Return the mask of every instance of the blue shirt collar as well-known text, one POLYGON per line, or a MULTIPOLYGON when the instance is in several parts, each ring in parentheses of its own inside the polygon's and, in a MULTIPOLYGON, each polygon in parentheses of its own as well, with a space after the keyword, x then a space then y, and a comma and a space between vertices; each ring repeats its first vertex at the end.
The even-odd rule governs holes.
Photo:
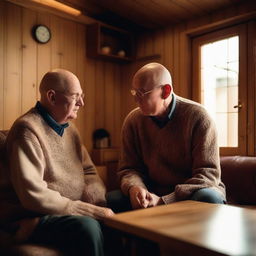
POLYGON ((174 93, 172 95, 172 100, 169 107, 169 112, 165 119, 161 120, 156 117, 152 116, 151 117, 152 120, 161 128, 165 126, 171 119, 173 115, 176 105, 176 97, 174 93))
POLYGON ((39 101, 38 100, 35 107, 39 113, 50 127, 59 135, 62 136, 64 132, 64 129, 68 127, 69 125, 68 123, 62 124, 57 123, 50 115, 47 110, 43 107, 39 101))

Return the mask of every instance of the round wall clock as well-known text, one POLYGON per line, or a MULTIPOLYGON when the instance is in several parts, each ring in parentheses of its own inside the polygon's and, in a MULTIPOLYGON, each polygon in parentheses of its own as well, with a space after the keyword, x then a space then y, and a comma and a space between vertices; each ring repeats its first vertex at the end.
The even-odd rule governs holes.
POLYGON ((33 29, 33 36, 36 41, 43 44, 43 43, 47 43, 50 39, 51 38, 51 34, 50 30, 47 26, 43 25, 36 25, 33 29))

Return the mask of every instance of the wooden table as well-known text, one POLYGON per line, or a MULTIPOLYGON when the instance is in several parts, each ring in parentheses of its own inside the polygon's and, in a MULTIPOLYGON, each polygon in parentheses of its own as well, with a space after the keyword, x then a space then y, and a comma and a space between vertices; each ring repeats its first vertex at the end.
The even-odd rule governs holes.
POLYGON ((120 231, 156 242, 162 249, 163 255, 180 255, 184 256, 197 255, 205 256, 228 255, 251 256, 256 255, 256 211, 251 209, 242 208, 233 206, 204 203, 193 201, 184 201, 171 204, 159 206, 151 208, 133 211, 117 214, 113 217, 106 220, 105 224, 120 231))

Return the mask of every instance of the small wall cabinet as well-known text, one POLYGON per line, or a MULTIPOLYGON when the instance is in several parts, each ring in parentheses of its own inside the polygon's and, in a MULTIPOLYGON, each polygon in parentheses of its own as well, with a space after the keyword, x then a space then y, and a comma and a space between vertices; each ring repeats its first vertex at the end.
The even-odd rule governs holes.
POLYGON ((99 23, 95 23, 87 25, 87 56, 92 58, 103 59, 112 61, 125 62, 132 61, 134 57, 134 44, 132 34, 126 31, 106 25, 103 25, 99 23))

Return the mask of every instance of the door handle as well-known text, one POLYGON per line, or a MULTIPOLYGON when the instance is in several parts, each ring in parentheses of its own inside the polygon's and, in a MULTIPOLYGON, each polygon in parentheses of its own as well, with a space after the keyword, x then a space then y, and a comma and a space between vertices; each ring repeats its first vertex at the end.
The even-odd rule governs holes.
POLYGON ((239 104, 234 106, 233 108, 236 108, 241 109, 242 108, 242 104, 240 102, 239 104))

